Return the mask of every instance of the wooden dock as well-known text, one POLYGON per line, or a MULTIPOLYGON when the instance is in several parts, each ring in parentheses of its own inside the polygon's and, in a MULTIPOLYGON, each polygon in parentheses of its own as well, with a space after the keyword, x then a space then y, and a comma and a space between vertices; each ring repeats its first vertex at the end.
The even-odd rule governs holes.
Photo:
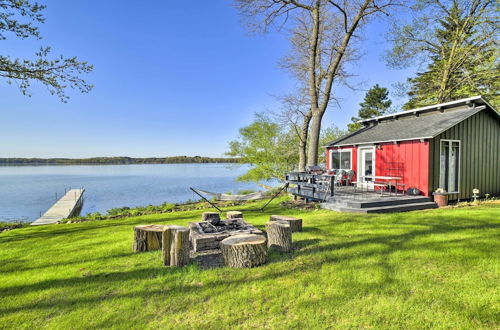
POLYGON ((83 195, 85 190, 83 189, 71 189, 62 197, 38 219, 30 224, 33 226, 50 224, 54 224, 63 219, 71 217, 77 215, 80 211, 83 204, 83 195))

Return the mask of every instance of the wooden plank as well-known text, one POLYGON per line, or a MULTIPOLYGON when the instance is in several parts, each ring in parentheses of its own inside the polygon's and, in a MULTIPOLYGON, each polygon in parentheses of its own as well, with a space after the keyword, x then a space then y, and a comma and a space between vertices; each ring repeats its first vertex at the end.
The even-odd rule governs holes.
POLYGON ((320 189, 326 189, 328 188, 328 184, 312 183, 303 182, 299 181, 292 180, 288 180, 287 182, 295 185, 304 187, 320 189))
POLYGON ((33 226, 50 224, 54 224, 63 219, 68 218, 74 215, 75 211, 81 206, 84 189, 71 189, 62 197, 50 208, 42 216, 31 224, 33 226))

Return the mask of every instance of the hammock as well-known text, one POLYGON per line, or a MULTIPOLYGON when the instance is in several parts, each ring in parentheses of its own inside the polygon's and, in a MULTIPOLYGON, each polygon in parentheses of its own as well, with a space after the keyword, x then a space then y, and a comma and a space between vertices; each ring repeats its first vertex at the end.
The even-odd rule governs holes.
POLYGON ((265 198, 265 197, 264 193, 260 191, 248 194, 239 194, 233 195, 220 193, 216 193, 192 188, 194 190, 200 193, 214 197, 218 201, 244 201, 261 199, 265 198))

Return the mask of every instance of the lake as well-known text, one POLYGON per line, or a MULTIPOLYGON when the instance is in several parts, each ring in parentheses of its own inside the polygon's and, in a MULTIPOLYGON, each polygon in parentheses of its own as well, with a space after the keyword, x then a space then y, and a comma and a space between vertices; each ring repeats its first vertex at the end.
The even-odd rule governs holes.
POLYGON ((242 189, 263 190, 258 184, 237 182, 234 180, 249 169, 249 165, 227 164, 148 164, 144 165, 101 165, 37 166, 0 166, 0 221, 34 221, 56 201, 56 194, 59 199, 64 193, 65 189, 85 187, 85 200, 81 215, 96 212, 104 213, 109 209, 126 206, 130 207, 161 204, 165 202, 177 203, 200 198, 188 189, 194 187, 213 192, 227 192, 236 193, 242 189))

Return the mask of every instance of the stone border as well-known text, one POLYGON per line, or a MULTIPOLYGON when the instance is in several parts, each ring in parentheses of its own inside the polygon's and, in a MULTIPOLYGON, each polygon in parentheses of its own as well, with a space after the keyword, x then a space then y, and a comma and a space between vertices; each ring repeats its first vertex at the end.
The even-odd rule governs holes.
POLYGON ((247 228, 243 230, 231 231, 227 231, 216 233, 204 233, 201 228, 198 222, 190 222, 188 226, 189 226, 190 230, 190 241, 194 252, 197 252, 211 250, 220 249, 220 242, 224 239, 233 235, 240 234, 250 234, 265 235, 264 232, 249 224, 240 218, 241 219, 225 220, 220 221, 226 223, 236 221, 247 228))

